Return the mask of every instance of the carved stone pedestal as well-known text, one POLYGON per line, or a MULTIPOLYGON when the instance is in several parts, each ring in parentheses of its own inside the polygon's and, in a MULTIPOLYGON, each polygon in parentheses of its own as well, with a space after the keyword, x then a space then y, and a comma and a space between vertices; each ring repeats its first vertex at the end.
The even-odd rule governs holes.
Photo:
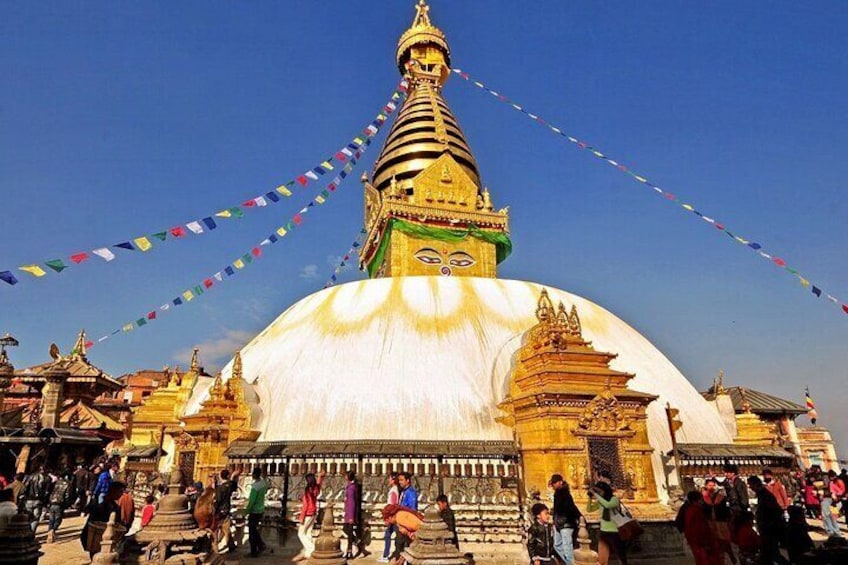
POLYGON ((438 509, 434 504, 425 509, 424 520, 416 535, 415 541, 403 552, 403 556, 410 565, 467 565, 470 561, 468 557, 461 553, 452 541, 452 534, 449 530, 447 525, 441 518, 438 509))
POLYGON ((307 561, 307 565, 345 565, 347 562, 343 556, 340 539, 334 536, 333 508, 331 504, 324 509, 324 516, 321 528, 321 533, 315 543, 315 550, 307 561))
POLYGON ((20 513, 11 518, 6 529, 0 536, 0 564, 32 565, 36 565, 42 553, 39 549, 39 545, 30 527, 28 515, 20 513))

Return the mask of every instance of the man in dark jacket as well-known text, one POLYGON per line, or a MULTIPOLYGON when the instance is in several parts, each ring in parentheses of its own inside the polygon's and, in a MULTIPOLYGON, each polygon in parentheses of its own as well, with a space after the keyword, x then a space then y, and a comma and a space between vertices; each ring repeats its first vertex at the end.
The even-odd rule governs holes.
POLYGON ((55 539, 55 535, 62 522, 65 509, 69 506, 73 496, 73 475, 68 472, 63 472, 58 478, 54 484, 51 493, 49 497, 47 543, 52 543, 55 539))
POLYGON ((567 565, 573 565, 574 559, 573 537, 578 525, 581 514, 574 501, 568 485, 560 474, 553 474, 548 484, 554 491, 553 518, 555 529, 555 549, 561 560, 567 565))
POLYGON ((533 517, 533 522, 528 530, 528 550, 532 565, 556 564, 554 544, 554 528, 551 523, 550 512, 547 506, 541 503, 535 503, 531 510, 533 517))
POLYGON ((82 512, 86 507, 88 500, 88 493, 91 489, 91 471, 87 469, 83 464, 78 464, 74 474, 74 482, 76 491, 75 496, 76 506, 78 510, 82 512))
POLYGON ((750 476, 746 483, 757 496, 756 517, 757 529, 760 535, 760 563, 771 565, 775 563, 788 564, 780 552, 780 541, 785 531, 785 522, 783 518, 783 510, 772 493, 766 488, 760 478, 756 476, 750 476))
POLYGON ((733 539, 735 539, 735 533, 737 529, 739 517, 748 510, 749 506, 748 492, 746 484, 738 474, 738 468, 735 464, 724 464, 724 476, 725 474, 724 488, 726 493, 727 501, 731 514, 729 525, 733 539))
POLYGON ((24 482, 24 488, 25 508, 26 512, 30 514, 30 523, 32 531, 35 532, 46 504, 48 504, 52 488, 52 481, 45 471, 43 464, 33 473, 27 476, 24 482))
POLYGON ((213 528, 216 532, 218 542, 225 541, 230 552, 235 552, 235 544, 230 534, 231 524, 231 502, 233 494, 238 490, 238 478, 241 471, 237 471, 231 476, 229 470, 225 469, 220 472, 220 480, 215 490, 215 504, 214 508, 215 514, 214 524, 213 528))

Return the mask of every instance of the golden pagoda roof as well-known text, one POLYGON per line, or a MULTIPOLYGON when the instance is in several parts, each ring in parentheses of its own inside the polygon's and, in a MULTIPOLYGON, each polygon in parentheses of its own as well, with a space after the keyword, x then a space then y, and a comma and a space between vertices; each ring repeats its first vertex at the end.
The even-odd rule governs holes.
POLYGON ((430 9, 425 0, 420 0, 416 6, 416 14, 411 27, 402 34, 398 42, 396 58, 401 73, 405 73, 405 65, 409 60, 410 52, 413 46, 424 44, 433 44, 440 47, 447 63, 450 64, 450 49, 445 34, 431 23, 429 16, 430 9))

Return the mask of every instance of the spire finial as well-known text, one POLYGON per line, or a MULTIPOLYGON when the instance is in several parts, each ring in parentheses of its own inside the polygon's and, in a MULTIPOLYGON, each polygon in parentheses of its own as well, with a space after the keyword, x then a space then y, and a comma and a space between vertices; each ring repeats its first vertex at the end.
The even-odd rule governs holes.
POLYGON ((536 314, 537 320, 541 323, 551 320, 555 314, 554 306, 548 294, 547 289, 543 288, 537 305, 536 314))
POLYGON ((429 14, 430 7, 427 4, 425 0, 419 0, 416 6, 416 15, 413 22, 412 27, 419 27, 430 26, 432 25, 430 21, 429 14))
POLYGON ((210 389, 210 398, 217 400, 221 399, 224 396, 225 392, 220 372, 218 372, 215 377, 212 387, 210 389))
POLYGON ((198 355, 199 351, 199 347, 194 347, 193 350, 190 366, 190 371, 196 373, 194 374, 199 374, 200 370, 198 355))
POLYGON ((234 356, 232 373, 231 375, 231 379, 243 379, 242 366, 242 361, 241 357, 240 350, 237 350, 234 356))
POLYGON ((85 359, 87 353, 86 348, 85 330, 81 329, 71 354, 85 359))

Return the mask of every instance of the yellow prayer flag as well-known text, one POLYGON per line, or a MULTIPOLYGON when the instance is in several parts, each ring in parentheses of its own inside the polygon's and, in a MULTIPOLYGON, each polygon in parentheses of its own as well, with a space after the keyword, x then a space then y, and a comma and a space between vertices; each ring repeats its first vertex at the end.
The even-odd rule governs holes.
POLYGON ((693 206, 692 206, 688 204, 683 204, 682 207, 687 210, 689 211, 693 211, 694 210, 693 206))
POLYGON ((319 204, 323 204, 325 202, 325 198, 323 196, 317 195, 314 200, 319 204))
POLYGON ((364 140, 359 137, 355 137, 353 141, 358 145, 362 145, 364 142, 364 140))
POLYGON ((236 259, 233 264, 237 269, 241 269, 244 268, 245 264, 244 263, 241 259, 236 259))
POLYGON ((802 277, 799 277, 800 281, 800 284, 801 282, 802 286, 807 287, 810 285, 810 282, 806 279, 802 277))
POLYGON ((647 179, 643 177, 636 175, 634 175, 634 178, 639 181, 643 183, 647 183, 647 179))
POLYGON ((750 242, 747 240, 738 236, 734 236, 734 239, 741 243, 745 245, 748 245, 750 242))
POLYGON ((215 214, 215 216, 225 218, 230 218, 232 215, 230 211, 231 210, 223 210, 215 214))
POLYGON ((287 231, 285 228, 281 227, 275 231, 281 237, 285 236, 287 232, 287 231))
POLYGON ((128 332, 133 330, 133 324, 127 324, 122 327, 122 331, 124 332, 128 332))
POLYGON ((187 300, 185 301, 191 301, 194 297, 192 291, 188 290, 181 295, 187 300))
POLYGON ((42 277, 47 273, 39 266, 34 264, 32 265, 22 266, 18 268, 21 270, 27 272, 37 277, 42 277))
POLYGON ((277 192, 287 197, 291 196, 292 192, 284 185, 281 185, 276 188, 277 192))
POLYGON ((333 168, 329 161, 325 161, 320 165, 324 168, 328 170, 333 170, 333 168))
POLYGON ((149 240, 145 237, 140 237, 133 240, 136 245, 136 247, 142 251, 146 251, 150 249, 152 245, 149 240))

